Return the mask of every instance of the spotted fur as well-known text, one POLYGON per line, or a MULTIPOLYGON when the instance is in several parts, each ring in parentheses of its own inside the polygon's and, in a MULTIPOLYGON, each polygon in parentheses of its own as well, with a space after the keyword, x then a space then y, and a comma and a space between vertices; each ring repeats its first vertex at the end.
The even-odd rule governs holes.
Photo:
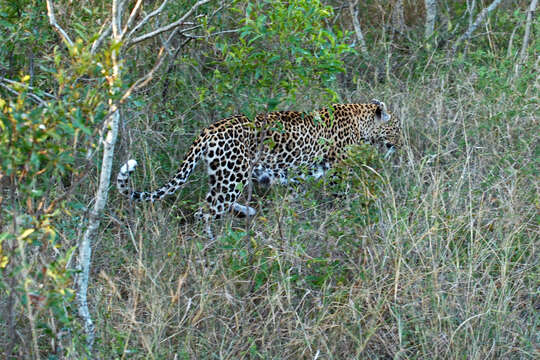
POLYGON ((210 189, 206 197, 207 208, 197 213, 206 219, 215 218, 228 211, 233 210, 250 216, 255 214, 255 209, 236 203, 243 189, 247 184, 251 170, 253 180, 264 184, 287 183, 295 169, 307 167, 311 176, 319 177, 334 164, 340 161, 345 154, 344 149, 349 145, 365 142, 385 145, 388 149, 387 156, 400 146, 400 122, 387 112, 385 104, 377 100, 367 104, 337 104, 328 109, 321 109, 312 113, 284 111, 258 115, 253 121, 244 116, 234 116, 217 122, 203 130, 200 136, 194 141, 178 171, 166 184, 154 191, 133 191, 128 186, 129 174, 133 172, 137 164, 135 160, 128 161, 121 169, 117 178, 117 189, 124 195, 133 200, 153 202, 173 193, 183 185, 201 158, 207 163, 210 189))

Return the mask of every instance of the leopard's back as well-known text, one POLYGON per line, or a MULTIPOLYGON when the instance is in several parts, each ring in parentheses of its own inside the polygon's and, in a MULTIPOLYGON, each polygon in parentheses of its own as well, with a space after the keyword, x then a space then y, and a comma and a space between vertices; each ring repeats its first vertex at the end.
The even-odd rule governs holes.
POLYGON ((204 129, 192 145, 176 174, 164 185, 156 190, 139 192, 131 190, 128 186, 128 176, 135 170, 136 162, 132 159, 122 167, 117 179, 117 186, 120 192, 134 200, 147 201, 154 201, 174 192, 183 185, 201 157, 206 162, 209 179, 209 190, 206 196, 206 207, 196 214, 206 219, 217 218, 226 211, 233 210, 249 216, 256 214, 254 209, 237 203, 238 198, 247 184, 251 175, 255 181, 267 184, 276 182, 287 183, 298 169, 303 169, 311 176, 319 177, 335 163, 342 160, 347 146, 361 142, 381 143, 392 149, 400 146, 400 131, 399 122, 391 119, 384 103, 374 100, 368 104, 338 104, 309 113, 290 111, 281 111, 258 115, 252 120, 242 115, 230 117, 219 121, 204 129))

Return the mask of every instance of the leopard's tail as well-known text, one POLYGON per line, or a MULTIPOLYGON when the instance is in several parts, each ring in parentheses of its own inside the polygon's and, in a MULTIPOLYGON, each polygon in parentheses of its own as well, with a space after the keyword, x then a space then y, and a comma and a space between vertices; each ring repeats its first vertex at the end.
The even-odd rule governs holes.
POLYGON ((129 188, 128 181, 130 175, 135 169, 137 165, 137 161, 132 159, 127 161, 121 168, 116 181, 117 188, 119 192, 132 200, 139 201, 154 201, 159 200, 168 195, 172 194, 180 188, 185 183, 197 164, 197 163, 205 151, 205 143, 204 139, 198 138, 192 145, 180 167, 176 173, 166 184, 155 190, 149 192, 147 191, 135 191, 129 188))

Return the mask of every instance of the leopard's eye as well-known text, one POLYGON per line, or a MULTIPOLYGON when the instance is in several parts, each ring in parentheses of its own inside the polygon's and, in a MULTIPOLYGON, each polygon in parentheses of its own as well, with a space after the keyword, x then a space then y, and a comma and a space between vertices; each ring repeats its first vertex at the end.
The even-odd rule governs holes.
POLYGON ((385 144, 388 149, 389 149, 394 146, 390 143, 387 143, 385 144))

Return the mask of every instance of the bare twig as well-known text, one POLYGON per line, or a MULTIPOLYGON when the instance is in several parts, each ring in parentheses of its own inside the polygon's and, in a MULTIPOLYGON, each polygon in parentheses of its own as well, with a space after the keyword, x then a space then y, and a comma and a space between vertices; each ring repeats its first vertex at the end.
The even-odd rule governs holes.
POLYGON ((476 8, 476 0, 467 0, 467 10, 469 17, 469 26, 472 26, 473 22, 474 9, 476 8))
POLYGON ((517 25, 513 30, 510 36, 510 37, 507 48, 507 56, 508 58, 512 57, 512 53, 513 43, 516 32, 518 29, 517 25))
POLYGON ((47 0, 47 9, 49 20, 50 25, 56 30, 69 47, 73 47, 73 43, 69 36, 56 21, 54 13, 54 10, 52 0, 47 0))
POLYGON ((137 80, 126 92, 120 101, 124 101, 130 95, 132 91, 137 90, 145 86, 152 80, 155 73, 161 66, 163 62, 164 58, 165 48, 166 47, 162 46, 158 54, 156 62, 151 70, 145 75, 137 80))
MULTIPOLYGON (((119 31, 122 31, 122 25, 123 13, 125 9, 126 5, 126 3, 130 0, 119 0, 119 2, 117 12, 117 24, 119 31)), ((120 35, 119 42, 124 33, 120 32, 120 35)))
MULTIPOLYGON (((130 46, 154 37, 160 34, 174 29, 184 24, 186 20, 196 9, 205 4, 211 0, 200 0, 195 4, 178 20, 155 30, 135 38, 128 42, 128 46, 130 46)), ((130 34, 134 31, 132 30, 130 34)))
MULTIPOLYGON (((0 77, 0 81, 1 81, 14 85, 18 85, 23 86, 29 89, 30 90, 35 90, 35 88, 24 83, 17 81, 9 79, 2 77, 0 77)), ((43 92, 44 95, 50 98, 54 99, 57 98, 53 95, 45 92, 43 92)))
MULTIPOLYGON (((514 71, 514 78, 517 78, 519 74, 521 66, 526 62, 528 56, 528 52, 527 52, 530 34, 530 30, 533 17, 537 4, 537 0, 531 0, 531 2, 527 14, 527 18, 525 28, 525 32, 521 49, 519 55, 519 59, 515 62, 514 71)), ((511 44, 509 44, 508 54, 512 53, 511 52, 511 44)), ((517 26, 512 34, 512 39, 514 34, 514 33, 517 28, 517 26)))
POLYGON ((156 61, 153 67, 149 72, 132 84, 124 94, 120 100, 120 103, 122 103, 130 96, 132 92, 139 89, 143 87, 151 81, 156 71, 160 68, 163 63, 165 51, 174 35, 175 35, 176 31, 174 31, 160 49, 158 53, 156 61))
MULTIPOLYGON (((165 51, 168 48, 171 41, 178 32, 180 30, 175 29, 169 36, 160 49, 158 53, 156 61, 153 67, 147 74, 140 78, 133 84, 130 87, 124 94, 120 100, 120 103, 122 103, 130 96, 132 92, 141 88, 147 85, 152 79, 156 71, 160 68, 163 63, 165 51)), ((177 52, 183 47, 187 44, 187 41, 182 44, 177 52)))
POLYGON ((190 35, 184 33, 190 31, 191 31, 199 28, 203 26, 201 25, 196 25, 188 28, 186 28, 179 30, 181 29, 175 29, 176 34, 180 32, 183 36, 187 37, 190 35))

